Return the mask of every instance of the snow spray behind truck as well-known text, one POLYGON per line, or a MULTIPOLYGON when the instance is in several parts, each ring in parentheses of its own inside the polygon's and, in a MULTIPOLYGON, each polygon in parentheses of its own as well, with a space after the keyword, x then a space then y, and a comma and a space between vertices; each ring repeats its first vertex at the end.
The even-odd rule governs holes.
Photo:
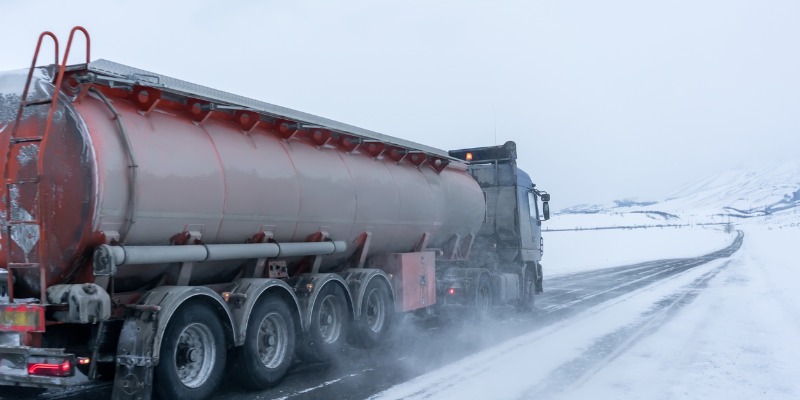
POLYGON ((529 176, 516 166, 516 144, 446 151, 104 60, 90 61, 88 32, 77 26, 72 31, 61 63, 56 36, 48 32, 41 34, 30 70, 0 74, 0 152, 6 156, 0 166, 6 183, 0 187, 0 293, 0 395, 30 395, 44 389, 72 385, 77 368, 90 379, 113 379, 113 398, 149 399, 154 392, 162 398, 209 398, 230 369, 241 383, 255 390, 273 386, 281 380, 295 357, 327 361, 347 344, 374 346, 389 334, 395 314, 446 307, 464 308, 476 316, 487 315, 493 305, 512 305, 529 310, 542 286, 541 258, 543 251, 540 224, 549 217, 548 194, 536 189, 529 176), (67 66, 67 58, 75 33, 86 36, 86 63, 67 66), (55 64, 35 67, 43 39, 55 41, 55 64))

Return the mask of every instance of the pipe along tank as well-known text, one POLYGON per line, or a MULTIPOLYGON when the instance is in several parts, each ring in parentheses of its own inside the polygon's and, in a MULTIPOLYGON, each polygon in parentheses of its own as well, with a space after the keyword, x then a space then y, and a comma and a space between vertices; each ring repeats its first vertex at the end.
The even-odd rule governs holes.
POLYGON ((480 316, 499 303, 530 306, 541 281, 541 235, 537 199, 548 200, 515 165, 516 153, 512 141, 501 147, 447 152, 367 130, 103 60, 89 62, 87 33, 87 64, 53 66, 0 74, 0 151, 7 156, 0 167, 7 184, 1 187, 0 290, 0 362, 15 373, 0 372, 0 391, 34 391, 70 384, 77 367, 92 379, 114 379, 114 398, 149 398, 152 388, 163 398, 208 398, 219 384, 226 363, 236 365, 237 379, 255 390, 275 385, 283 378, 294 354, 307 359, 329 360, 348 341, 359 346, 377 345, 390 330, 395 312, 472 306, 480 316))

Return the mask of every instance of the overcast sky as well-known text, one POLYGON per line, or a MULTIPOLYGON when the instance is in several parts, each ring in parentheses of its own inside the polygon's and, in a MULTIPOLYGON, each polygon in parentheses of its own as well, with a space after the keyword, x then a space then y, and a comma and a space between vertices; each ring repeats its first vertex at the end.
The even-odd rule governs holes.
MULTIPOLYGON (((0 0, 0 71, 28 66, 38 34, 46 29, 58 33, 64 47, 70 26, 83 25, 92 33, 92 58, 108 59, 445 149, 484 146, 512 140, 518 143, 519 164, 530 173, 539 187, 552 193, 554 210, 580 203, 604 202, 625 197, 656 199, 686 182, 727 169, 757 167, 800 155, 800 2, 791 0, 557 1, 263 1, 245 6, 233 1, 194 1, 176 5, 171 1, 64 1, 0 0)), ((79 61, 83 46, 81 41, 72 60, 79 61)), ((46 47, 44 62, 50 62, 52 50, 46 47)))

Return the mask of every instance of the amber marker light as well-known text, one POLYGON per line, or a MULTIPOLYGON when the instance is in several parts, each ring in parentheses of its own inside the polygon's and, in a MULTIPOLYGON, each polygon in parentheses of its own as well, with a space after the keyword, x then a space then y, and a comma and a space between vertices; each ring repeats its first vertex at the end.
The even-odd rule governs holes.
POLYGON ((467 152, 466 155, 466 161, 472 161, 473 157, 473 154, 471 152, 467 152))

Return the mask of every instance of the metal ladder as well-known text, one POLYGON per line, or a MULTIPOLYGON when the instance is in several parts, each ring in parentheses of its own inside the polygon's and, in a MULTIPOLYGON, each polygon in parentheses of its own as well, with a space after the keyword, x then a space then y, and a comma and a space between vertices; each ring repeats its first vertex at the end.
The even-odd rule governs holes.
POLYGON ((59 45, 56 36, 48 31, 42 33, 39 37, 14 124, 10 136, 5 168, 5 199, 7 224, 5 246, 7 254, 8 301, 14 304, 14 290, 13 286, 14 270, 38 270, 40 290, 40 304, 46 304, 47 267, 46 228, 42 213, 43 209, 42 204, 48 200, 41 197, 40 187, 43 171, 43 156, 50 132, 74 35, 78 30, 86 36, 86 63, 90 62, 90 40, 88 32, 82 27, 76 26, 71 31, 61 65, 58 61, 59 45), (40 49, 45 36, 53 40, 55 48, 55 66, 58 70, 52 97, 48 99, 28 101, 28 95, 40 49), (31 136, 18 134, 25 108, 50 104, 50 107, 43 132, 31 136), (13 248, 14 243, 23 252, 22 256, 13 248), (30 209, 23 208, 23 197, 27 200, 25 204, 30 209))

